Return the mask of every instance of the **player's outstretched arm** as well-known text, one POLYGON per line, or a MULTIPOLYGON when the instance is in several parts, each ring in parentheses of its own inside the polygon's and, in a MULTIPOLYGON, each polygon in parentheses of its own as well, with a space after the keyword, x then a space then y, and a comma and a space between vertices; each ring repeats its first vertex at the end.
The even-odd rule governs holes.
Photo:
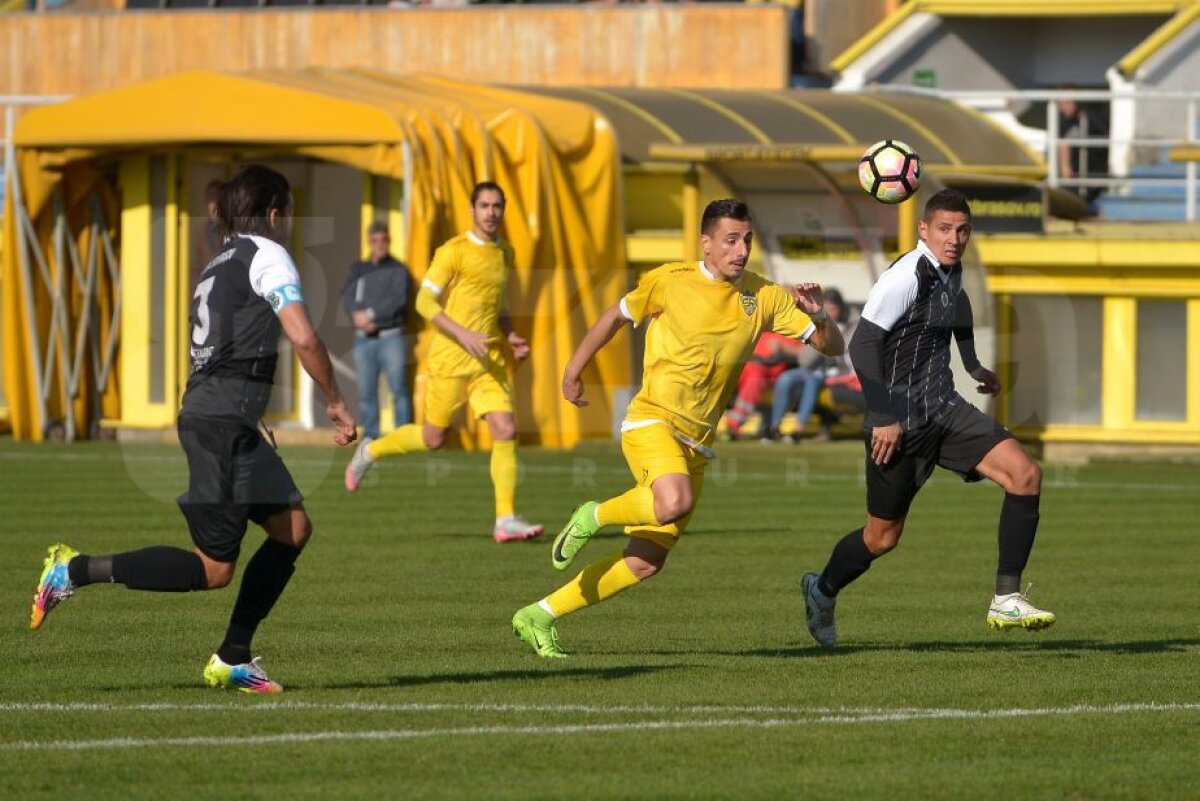
POLYGON ((577 406, 584 407, 589 403, 583 399, 584 387, 581 374, 595 356, 629 320, 623 313, 619 304, 615 304, 603 312, 597 321, 584 336, 568 364, 564 373, 562 388, 564 399, 577 406))
POLYGON ((280 310, 279 319, 284 332, 292 344, 303 367, 326 396, 327 400, 327 412, 335 428, 335 442, 340 445, 350 444, 356 439, 355 423, 344 403, 326 347, 313 327, 304 303, 291 303, 280 310))

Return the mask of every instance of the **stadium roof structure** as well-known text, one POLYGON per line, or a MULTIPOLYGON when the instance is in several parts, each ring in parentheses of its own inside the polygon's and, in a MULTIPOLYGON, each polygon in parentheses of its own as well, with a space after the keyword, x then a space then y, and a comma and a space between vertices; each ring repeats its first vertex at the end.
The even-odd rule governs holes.
MULTIPOLYGON (((516 374, 516 391, 527 399, 527 417, 543 445, 568 446, 582 436, 611 430, 611 398, 598 398, 584 410, 560 403, 558 379, 576 341, 600 312, 627 291, 620 189, 620 158, 611 126, 590 107, 554 98, 445 79, 352 71, 304 70, 234 75, 207 71, 187 72, 36 109, 21 117, 12 138, 13 189, 6 196, 0 305, 5 390, 17 438, 42 439, 51 420, 65 420, 68 437, 102 418, 127 415, 130 403, 111 374, 128 369, 128 351, 113 369, 117 320, 124 338, 149 335, 144 324, 132 334, 124 327, 145 316, 115 312, 132 276, 138 246, 127 241, 117 270, 117 230, 129 207, 146 208, 148 201, 127 186, 120 197, 110 176, 129 157, 224 150, 236 160, 306 157, 352 166, 372 175, 403 180, 408 263, 419 278, 439 243, 471 227, 469 196, 477 180, 497 180, 506 187, 510 208, 505 231, 518 256, 513 289, 530 318, 529 328, 544 344, 516 374), (93 307, 101 317, 98 337, 85 338, 93 307), (62 286, 86 286, 91 297, 79 303, 62 286)), ((596 362, 599 378, 610 387, 630 384, 630 359, 617 347, 596 362)), ((163 409, 173 416, 174 387, 168 384, 163 409)), ((125 300, 144 311, 149 295, 125 300)))
MULTIPOLYGON (((399 76, 366 71, 304 70, 231 74, 196 70, 38 108, 22 116, 13 135, 14 189, 6 197, 0 318, 3 324, 5 388, 17 437, 40 439, 49 420, 66 419, 68 431, 81 430, 115 406, 128 410, 105 383, 113 367, 117 300, 122 294, 115 253, 117 220, 131 200, 119 197, 105 171, 132 155, 225 149, 238 159, 301 156, 346 164, 370 174, 404 180, 409 263, 419 277, 439 242, 470 227, 468 197, 476 180, 497 179, 509 189, 508 236, 518 254, 518 282, 542 341, 558 343, 534 353, 530 416, 545 445, 570 445, 586 432, 609 428, 611 409, 599 402, 582 411, 562 408, 556 382, 579 334, 627 288, 621 168, 738 163, 736 188, 829 190, 832 172, 843 189, 853 182, 853 166, 867 145, 884 138, 899 138, 916 148, 931 171, 1033 181, 1045 175, 1042 160, 985 117, 948 101, 925 97, 806 91, 719 91, 505 88, 425 76, 399 76), (89 288, 106 321, 90 355, 79 345, 91 305, 71 303, 57 283, 63 269, 89 288), (838 170, 786 169, 780 167, 832 163, 838 170), (818 183, 800 188, 804 175, 818 183)), ((602 354, 598 367, 606 387, 629 384, 629 361, 616 350, 602 354)))
POLYGON ((625 164, 651 164, 664 161, 821 162, 856 162, 868 145, 885 138, 901 139, 920 153, 927 169, 1031 179, 1044 178, 1046 168, 1041 158, 1014 137, 973 110, 945 100, 911 95, 832 92, 828 90, 770 90, 736 91, 716 90, 556 88, 540 87, 523 90, 590 105, 605 116, 615 128, 625 164))
POLYGON ((876 47, 890 34, 915 15, 926 14, 941 17, 1082 17, 1172 15, 1196 5, 1196 0, 909 0, 834 59, 829 66, 836 72, 843 72, 853 63, 876 47))

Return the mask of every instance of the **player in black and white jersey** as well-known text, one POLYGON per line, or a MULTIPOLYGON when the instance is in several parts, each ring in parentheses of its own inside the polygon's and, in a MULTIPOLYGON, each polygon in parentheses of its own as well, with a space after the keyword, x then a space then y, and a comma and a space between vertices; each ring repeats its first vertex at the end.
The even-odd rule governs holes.
POLYGON ((130 589, 178 592, 221 588, 231 581, 249 520, 260 525, 268 536, 248 562, 223 643, 205 667, 204 677, 209 686, 277 694, 283 687, 271 680, 251 653, 251 639, 284 590, 312 530, 301 496, 281 459, 258 431, 270 397, 281 330, 289 338, 303 366, 328 398, 327 411, 340 446, 355 440, 354 422, 343 402, 327 351, 309 319, 296 267, 283 245, 290 235, 293 207, 289 184, 282 174, 263 166, 249 166, 220 188, 217 209, 223 245, 201 274, 194 294, 190 319, 191 371, 178 420, 179 439, 188 459, 189 485, 179 501, 196 549, 161 546, 102 556, 86 556, 63 544, 51 545, 33 602, 30 627, 39 629, 47 613, 78 588, 95 583, 118 583, 130 589))
POLYGON ((802 579, 809 631, 820 644, 828 647, 836 644, 835 600, 839 592, 898 544, 911 503, 937 465, 952 471, 970 483, 987 477, 1006 490, 999 522, 999 559, 995 592, 986 619, 991 627, 1039 629, 1054 624, 1055 615, 1032 606, 1018 588, 1034 542, 1039 519, 1041 470, 1008 431, 955 392, 950 365, 950 341, 953 336, 965 367, 982 394, 993 395, 1002 389, 995 373, 980 364, 974 349, 972 309, 963 285, 960 259, 971 234, 971 212, 965 197, 952 190, 942 190, 929 199, 919 226, 920 241, 917 248, 898 259, 880 278, 870 292, 849 351, 863 387, 868 409, 865 422, 867 502, 867 524, 839 540, 822 574, 808 573, 802 579))

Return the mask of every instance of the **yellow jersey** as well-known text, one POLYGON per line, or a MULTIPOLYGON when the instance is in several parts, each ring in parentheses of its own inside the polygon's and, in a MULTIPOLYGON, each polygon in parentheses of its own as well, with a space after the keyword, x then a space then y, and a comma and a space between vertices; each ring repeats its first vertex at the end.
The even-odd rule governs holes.
POLYGON ((438 248, 422 283, 422 291, 428 291, 437 296, 445 314, 464 328, 491 335, 493 339, 486 361, 473 357, 452 337, 437 329, 429 354, 429 375, 444 377, 474 375, 487 370, 489 365, 507 364, 505 336, 499 326, 499 317, 507 307, 507 282, 514 265, 514 250, 503 240, 491 241, 480 239, 472 231, 451 239, 438 248))
POLYGON ((622 313, 637 326, 646 323, 642 386, 628 408, 625 429, 655 421, 668 424, 682 441, 710 454, 718 421, 735 388, 742 369, 764 330, 807 341, 816 327, 786 289, 756 274, 744 273, 734 284, 717 278, 701 263, 668 263, 645 274, 636 288, 619 302, 622 313))

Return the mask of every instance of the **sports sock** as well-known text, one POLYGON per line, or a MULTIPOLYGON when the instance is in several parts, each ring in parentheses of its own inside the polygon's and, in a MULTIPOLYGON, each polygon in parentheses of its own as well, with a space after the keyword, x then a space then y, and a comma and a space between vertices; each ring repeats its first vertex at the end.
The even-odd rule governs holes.
POLYGON ((1019 592, 1021 578, 1033 546, 1040 517, 1040 495, 1016 495, 1006 492, 1001 511, 998 536, 999 555, 996 582, 996 596, 1019 592))
POLYGON ((497 520, 514 515, 515 498, 518 470, 516 455, 516 443, 512 440, 493 441, 490 462, 491 478, 494 486, 496 515, 497 520))
POLYGON ((93 583, 110 583, 114 582, 113 571, 113 555, 91 556, 81 554, 73 559, 68 564, 68 574, 71 582, 76 588, 86 586, 93 583))
POLYGON ((616 554, 588 565, 572 580, 545 598, 539 605, 557 618, 599 603, 640 582, 626 563, 623 554, 616 554))
POLYGON ((868 570, 876 556, 869 551, 864 540, 864 529, 860 528, 845 535, 835 546, 819 581, 819 587, 824 594, 831 598, 835 597, 841 589, 850 584, 868 570))
POLYGON ((251 642, 259 624, 265 619, 283 592, 295 569, 295 562, 301 552, 298 548, 267 538, 247 564, 224 641, 216 654, 227 664, 241 664, 249 660, 251 642))
POLYGON ((613 525, 660 525, 654 510, 654 495, 651 487, 637 486, 623 494, 602 502, 598 506, 595 514, 597 523, 602 526, 613 525))
POLYGON ((162 592, 183 592, 206 589, 207 581, 203 562, 195 552, 169 546, 152 546, 139 550, 103 556, 78 556, 67 565, 72 584, 78 587, 100 582, 124 584, 128 589, 162 592))
POLYGON ((427 450, 423 433, 423 424, 407 424, 396 429, 387 435, 368 444, 365 451, 372 459, 427 450))

